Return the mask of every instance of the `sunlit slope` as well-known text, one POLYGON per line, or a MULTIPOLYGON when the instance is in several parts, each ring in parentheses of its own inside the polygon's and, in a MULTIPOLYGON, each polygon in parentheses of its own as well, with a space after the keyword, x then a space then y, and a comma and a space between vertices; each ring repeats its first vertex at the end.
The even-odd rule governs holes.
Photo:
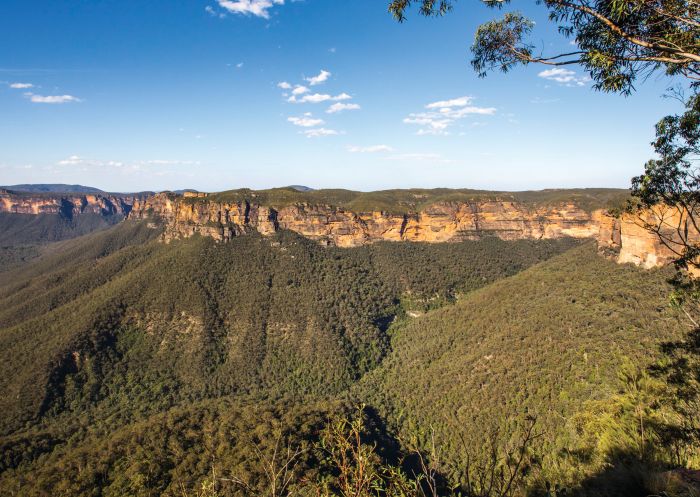
POLYGON ((634 267, 616 264, 597 255, 594 244, 587 244, 463 297, 454 305, 435 310, 417 319, 407 320, 393 328, 392 351, 380 367, 364 379, 358 389, 358 397, 377 407, 406 438, 435 429, 441 443, 455 454, 463 449, 461 437, 473 447, 479 447, 498 428, 512 431, 515 422, 527 413, 538 416, 538 430, 543 432, 549 455, 556 455, 558 449, 569 447, 573 428, 569 420, 590 399, 606 399, 620 388, 618 373, 626 357, 642 367, 659 354, 659 343, 688 330, 687 325, 669 305, 668 271, 644 271, 634 267))

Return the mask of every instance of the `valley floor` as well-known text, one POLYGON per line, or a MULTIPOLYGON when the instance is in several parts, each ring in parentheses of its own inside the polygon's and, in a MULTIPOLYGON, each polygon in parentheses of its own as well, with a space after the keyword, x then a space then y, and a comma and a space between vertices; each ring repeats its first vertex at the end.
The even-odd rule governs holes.
POLYGON ((287 486, 277 487, 276 496, 319 493, 346 495, 365 455, 375 481, 360 495, 430 492, 445 495, 458 491, 475 496, 578 493, 588 495, 646 495, 656 488, 691 496, 679 472, 664 473, 665 469, 700 464, 692 408, 698 400, 697 382, 678 382, 679 366, 698 374, 697 337, 683 312, 669 305, 672 272, 616 264, 598 255, 595 244, 569 240, 507 242, 496 239, 445 244, 385 243, 350 249, 325 248, 290 232, 244 236, 222 245, 201 236, 164 245, 144 223, 128 222, 63 244, 0 275, 0 494, 29 496, 269 495, 271 464, 289 469, 287 486), (285 467, 282 455, 288 450, 294 461, 285 467), (362 445, 351 442, 356 432, 362 445))

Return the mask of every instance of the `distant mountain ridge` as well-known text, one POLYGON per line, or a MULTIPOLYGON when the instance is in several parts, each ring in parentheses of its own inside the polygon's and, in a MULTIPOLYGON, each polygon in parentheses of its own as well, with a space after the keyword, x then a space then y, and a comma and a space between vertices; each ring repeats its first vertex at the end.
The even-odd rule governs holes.
POLYGON ((93 187, 76 184, 72 185, 66 184, 19 184, 15 185, 2 186, 0 188, 17 192, 42 193, 73 193, 96 194, 102 194, 107 192, 100 189, 93 187))
POLYGON ((151 192, 131 194, 108 193, 97 189, 80 185, 16 185, 6 188, 0 186, 0 262, 7 262, 7 247, 40 245, 45 243, 68 239, 106 228, 122 220, 128 214, 136 200, 151 196, 151 192), (60 188, 67 189, 82 189, 87 191, 60 192, 60 188), (32 191, 20 189, 31 187, 32 191))

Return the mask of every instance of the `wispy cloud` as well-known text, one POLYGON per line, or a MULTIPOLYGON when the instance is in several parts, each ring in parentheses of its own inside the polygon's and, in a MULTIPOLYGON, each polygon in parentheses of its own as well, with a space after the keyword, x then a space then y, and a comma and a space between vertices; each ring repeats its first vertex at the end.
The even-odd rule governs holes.
POLYGON ((288 102, 293 103, 320 103, 328 101, 341 101, 351 99, 352 97, 346 93, 342 93, 338 95, 334 96, 327 94, 323 94, 316 93, 312 94, 305 95, 298 100, 294 94, 288 100, 288 102))
POLYGON ((283 5, 285 0, 217 0, 217 2, 220 7, 233 14, 242 15, 251 15, 267 19, 270 17, 269 10, 276 5, 283 5))
POLYGON ((333 136, 338 135, 343 133, 332 129, 320 128, 314 128, 316 129, 311 129, 303 131, 303 134, 309 138, 313 138, 329 136, 333 136))
POLYGON ((30 83, 25 83, 15 82, 17 83, 13 83, 9 84, 9 87, 13 89, 27 89, 34 88, 34 85, 30 83))
POLYGON ((539 72, 538 76, 544 79, 556 82, 566 86, 583 86, 591 80, 589 76, 585 75, 581 76, 572 70, 561 68, 553 68, 539 72))
MULTIPOLYGON (((347 102, 353 98, 350 94, 344 92, 336 94, 330 93, 311 92, 314 87, 328 81, 331 76, 331 72, 323 69, 316 76, 303 78, 303 84, 293 84, 287 81, 281 81, 276 85, 283 91, 283 95, 290 104, 316 104, 327 103, 331 104, 326 110, 327 114, 332 115, 347 111, 360 109, 360 104, 347 102)), ((288 117, 287 121, 299 127, 309 128, 299 132, 309 138, 314 138, 346 134, 345 132, 330 128, 322 127, 327 123, 322 119, 314 117, 309 111, 301 116, 288 117)))
POLYGON ((306 113, 300 117, 290 117, 286 120, 291 123, 297 126, 304 127, 312 127, 319 126, 325 124, 325 123, 322 119, 314 118, 311 113, 306 113))
POLYGON ((81 171, 102 172, 109 170, 130 173, 145 171, 156 172, 163 172, 165 167, 190 166, 201 165, 200 161, 175 160, 167 159, 157 159, 133 161, 106 160, 87 158, 77 155, 72 155, 65 159, 58 161, 55 165, 63 169, 68 169, 81 171))
POLYGON ((298 96, 299 95, 309 92, 309 90, 307 87, 300 85, 296 85, 292 91, 292 95, 298 96))
POLYGON ((225 13, 216 11, 212 6, 205 6, 205 11, 212 16, 222 18, 226 17, 225 13))
POLYGON ((443 108, 456 107, 461 107, 466 106, 472 101, 472 97, 465 96, 453 99, 434 102, 427 105, 426 106, 427 109, 443 108))
POLYGON ((58 104, 73 103, 82 102, 82 100, 74 96, 70 95, 53 95, 47 96, 39 95, 31 93, 25 93, 25 95, 30 101, 34 103, 53 104, 58 104))
POLYGON ((121 168, 127 165, 125 162, 110 160, 101 160, 85 158, 78 155, 73 155, 65 159, 61 160, 56 163, 59 166, 79 166, 83 168, 90 167, 100 167, 105 168, 109 167, 116 168, 121 168))
POLYGON ((315 86, 323 83, 326 82, 331 75, 331 73, 325 70, 321 70, 319 74, 316 76, 308 78, 305 78, 305 82, 306 80, 311 86, 315 86))
POLYGON ((380 145, 376 145, 363 147, 359 146, 348 146, 347 148, 348 152, 353 153, 376 153, 393 152, 394 148, 387 145, 382 144, 380 145))
POLYGON ((326 112, 330 114, 338 113, 347 110, 357 110, 361 109, 360 104, 350 103, 335 103, 328 108, 326 112))
POLYGON ((417 125, 421 127, 417 132, 418 135, 447 135, 451 133, 447 130, 458 121, 470 115, 492 115, 496 113, 497 109, 493 107, 478 107, 470 104, 474 101, 474 97, 465 96, 452 99, 434 102, 426 105, 427 112, 412 113, 402 121, 406 124, 417 125))

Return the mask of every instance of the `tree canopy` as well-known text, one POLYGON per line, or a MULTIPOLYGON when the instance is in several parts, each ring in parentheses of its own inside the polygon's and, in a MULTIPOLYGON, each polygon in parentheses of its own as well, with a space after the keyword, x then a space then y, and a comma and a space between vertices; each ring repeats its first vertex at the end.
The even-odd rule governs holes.
POLYGON ((658 158, 650 160, 645 164, 645 173, 632 179, 632 192, 637 202, 630 206, 633 211, 663 208, 669 212, 664 216, 659 216, 652 222, 646 222, 645 227, 656 234, 664 245, 672 250, 677 257, 676 264, 684 268, 691 267, 700 268, 700 244, 698 240, 700 232, 700 171, 698 171, 698 157, 700 157, 700 95, 696 91, 687 99, 684 113, 664 117, 656 124, 656 138, 652 143, 658 158))
MULTIPOLYGON (((518 65, 536 63, 554 66, 578 64, 588 71, 597 90, 627 94, 634 90, 634 81, 660 69, 671 75, 680 75, 691 80, 700 80, 700 4, 695 0, 536 0, 548 10, 550 20, 558 25, 558 31, 575 42, 577 50, 565 53, 551 54, 539 53, 528 38, 535 24, 519 12, 507 12, 502 18, 482 24, 477 30, 472 48, 472 66, 482 78, 490 71, 499 70, 506 72, 518 65)), ((456 0, 390 0, 389 11, 398 21, 404 21, 410 8, 415 4, 423 16, 441 16, 451 11, 456 0)), ((487 6, 501 9, 512 0, 480 0, 487 6)))

